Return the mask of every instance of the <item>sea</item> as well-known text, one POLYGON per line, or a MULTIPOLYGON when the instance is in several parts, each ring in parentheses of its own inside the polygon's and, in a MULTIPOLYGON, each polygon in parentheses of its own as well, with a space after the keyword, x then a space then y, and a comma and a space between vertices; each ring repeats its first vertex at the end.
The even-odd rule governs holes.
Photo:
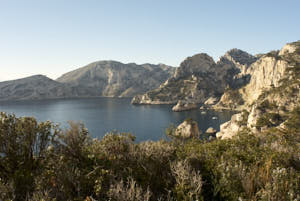
POLYGON ((67 129, 70 121, 83 123, 92 137, 101 139, 104 135, 111 132, 118 133, 130 133, 136 136, 136 143, 141 141, 166 139, 166 129, 172 125, 177 126, 187 118, 191 118, 198 122, 199 129, 203 132, 208 128, 212 127, 218 131, 220 130, 220 125, 229 120, 234 113, 231 111, 217 111, 209 110, 205 111, 197 109, 181 112, 172 112, 172 105, 132 105, 129 98, 110 98, 103 97, 99 98, 88 98, 66 99, 40 100, 32 100, 0 102, 0 111, 16 115, 17 117, 26 116, 35 117, 39 122, 49 120, 56 124, 60 124, 61 129, 67 129))

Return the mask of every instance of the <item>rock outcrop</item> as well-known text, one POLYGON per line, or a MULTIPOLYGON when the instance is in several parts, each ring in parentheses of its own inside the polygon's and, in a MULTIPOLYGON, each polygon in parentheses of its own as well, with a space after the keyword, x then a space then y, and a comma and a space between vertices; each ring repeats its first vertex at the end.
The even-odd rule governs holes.
POLYGON ((219 102, 218 102, 214 105, 212 105, 212 108, 218 110, 226 109, 235 110, 239 110, 243 107, 244 101, 242 94, 240 93, 238 89, 234 90, 229 88, 227 89, 226 89, 221 97, 219 102))
POLYGON ((56 81, 63 83, 66 83, 75 87, 79 86, 94 89, 97 93, 98 96, 115 97, 132 97, 138 94, 141 94, 158 87, 170 77, 174 74, 175 68, 165 65, 161 64, 157 65, 148 64, 138 65, 134 63, 125 64, 115 61, 98 61, 100 62, 95 62, 83 67, 65 74, 58 78, 56 81))
POLYGON ((250 67, 247 71, 247 73, 251 75, 251 79, 248 85, 247 85, 241 90, 241 94, 242 94, 246 103, 250 104, 254 102, 260 96, 262 92, 268 90, 273 87, 277 87, 281 84, 279 82, 286 74, 286 70, 288 67, 288 63, 287 61, 276 58, 277 55, 273 56, 270 56, 266 55, 261 58, 256 62, 252 65, 250 67))
POLYGON ((217 130, 212 127, 209 127, 206 131, 205 133, 210 134, 216 134, 217 132, 217 130))
POLYGON ((198 138, 200 136, 201 132, 202 131, 199 131, 198 125, 196 121, 189 119, 187 120, 186 120, 177 127, 175 131, 175 135, 176 137, 185 138, 198 138))
POLYGON ((218 98, 214 97, 209 97, 204 103, 204 105, 213 105, 217 103, 218 102, 218 98))
POLYGON ((240 113, 233 115, 230 121, 226 122, 220 126, 220 130, 217 134, 216 132, 216 137, 222 139, 226 139, 231 138, 237 134, 237 133, 243 129, 243 128, 240 123, 243 119, 242 118, 242 114, 240 113))
POLYGON ((197 104, 188 102, 178 101, 178 102, 172 109, 172 111, 178 112, 183 111, 189 110, 197 108, 197 104))

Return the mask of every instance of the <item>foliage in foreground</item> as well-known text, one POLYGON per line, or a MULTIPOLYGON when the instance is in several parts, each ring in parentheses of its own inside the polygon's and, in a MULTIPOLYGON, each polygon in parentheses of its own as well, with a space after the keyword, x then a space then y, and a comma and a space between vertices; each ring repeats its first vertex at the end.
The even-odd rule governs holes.
MULTIPOLYGON (((254 136, 250 133, 242 133, 231 140, 217 140, 209 142, 204 142, 197 139, 182 141, 175 139, 169 142, 162 140, 156 142, 150 141, 138 143, 134 143, 135 137, 129 134, 109 133, 100 140, 91 139, 86 128, 81 124, 70 123, 70 128, 63 131, 49 122, 38 123, 34 118, 20 118, 2 113, 0 119, 0 200, 30 200, 34 201, 43 200, 122 200, 126 201, 141 200, 262 200, 300 200, 299 186, 300 174, 300 149, 299 128, 295 128, 295 124, 291 123, 291 127, 284 130, 272 129, 263 134, 254 136)), ((293 120, 300 117, 300 113, 295 112, 293 120)))

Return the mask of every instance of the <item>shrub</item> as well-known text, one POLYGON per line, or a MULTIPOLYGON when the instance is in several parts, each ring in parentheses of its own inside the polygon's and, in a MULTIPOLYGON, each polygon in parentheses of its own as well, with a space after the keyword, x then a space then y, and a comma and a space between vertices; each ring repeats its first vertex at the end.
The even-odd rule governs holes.
POLYGON ((125 184, 123 180, 122 180, 111 185, 111 186, 108 192, 108 197, 112 200, 132 201, 149 201, 151 197, 151 193, 148 188, 146 191, 143 191, 143 189, 137 185, 136 181, 132 178, 129 178, 127 182, 127 184, 125 184))
POLYGON ((70 129, 62 130, 48 122, 37 123, 34 118, 18 118, 13 115, 0 114, 0 200, 75 200, 152 200, 165 200, 169 201, 184 200, 299 200, 300 158, 300 140, 299 131, 300 109, 296 107, 294 111, 288 112, 284 128, 268 128, 265 132, 253 134, 248 130, 244 130, 230 140, 216 140, 207 142, 196 139, 181 140, 173 139, 169 141, 161 140, 156 142, 150 141, 135 143, 135 137, 127 133, 109 133, 100 140, 90 138, 87 130, 83 124, 70 123, 70 129))
POLYGON ((57 129, 49 122, 38 123, 33 117, 24 117, 18 118, 13 115, 8 115, 1 112, 0 119, 0 177, 6 183, 12 182, 14 189, 15 200, 25 200, 25 198, 31 195, 35 187, 34 182, 35 177, 42 173, 43 167, 46 163, 45 159, 48 146, 49 146, 54 142, 54 138, 57 133, 57 129))
POLYGON ((202 178, 199 171, 197 171, 193 170, 186 160, 182 161, 174 162, 171 166, 171 170, 173 175, 174 175, 176 182, 174 193, 176 195, 176 199, 179 200, 193 201, 194 200, 202 200, 201 192, 203 183, 202 178))

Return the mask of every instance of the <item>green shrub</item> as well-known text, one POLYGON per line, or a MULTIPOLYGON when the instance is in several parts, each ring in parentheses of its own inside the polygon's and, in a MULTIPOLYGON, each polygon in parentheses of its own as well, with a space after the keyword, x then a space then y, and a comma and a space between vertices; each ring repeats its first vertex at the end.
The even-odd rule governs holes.
POLYGON ((54 142, 54 138, 58 132, 56 128, 49 122, 38 123, 33 117, 24 117, 18 118, 13 115, 8 115, 4 113, 1 113, 0 118, 0 176, 4 183, 8 183, 12 182, 14 189, 15 200, 24 200, 31 195, 35 188, 35 177, 41 174, 46 163, 45 159, 48 147, 54 142))
MULTIPOLYGON (((229 140, 216 140, 207 142, 196 139, 181 140, 173 139, 169 141, 161 140, 156 142, 150 141, 135 143, 135 137, 127 133, 109 133, 101 139, 91 139, 84 125, 70 122, 70 129, 62 130, 48 122, 37 123, 34 118, 18 118, 12 115, 1 114, 0 129, 0 200, 75 200, 166 200, 170 201, 181 200, 299 200, 300 160, 300 140, 299 131, 300 109, 296 107, 294 111, 288 112, 284 128, 269 128, 265 132, 253 134, 249 131, 245 130, 229 140)), ((272 121, 278 117, 271 113, 272 121)))

